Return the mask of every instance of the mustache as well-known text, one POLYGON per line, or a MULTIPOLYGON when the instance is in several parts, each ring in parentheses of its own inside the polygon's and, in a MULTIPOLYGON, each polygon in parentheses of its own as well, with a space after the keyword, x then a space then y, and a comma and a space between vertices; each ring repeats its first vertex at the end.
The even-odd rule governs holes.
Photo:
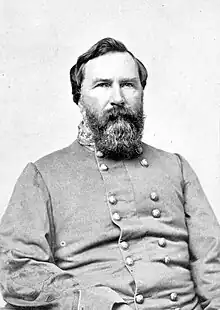
POLYGON ((105 111, 99 119, 100 125, 103 127, 105 127, 110 124, 108 123, 113 123, 119 120, 123 120, 133 124, 135 127, 137 123, 138 125, 139 123, 140 118, 143 114, 143 110, 140 110, 135 112, 131 109, 126 107, 113 107, 113 108, 107 111, 105 111))

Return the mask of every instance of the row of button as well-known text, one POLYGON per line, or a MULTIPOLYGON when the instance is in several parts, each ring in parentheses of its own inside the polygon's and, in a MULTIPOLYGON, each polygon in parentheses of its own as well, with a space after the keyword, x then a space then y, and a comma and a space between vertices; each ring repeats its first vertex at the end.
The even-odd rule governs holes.
MULTIPOLYGON (((99 166, 100 171, 108 171, 108 169, 109 169, 107 165, 103 163, 102 162, 99 166)), ((141 160, 140 164, 144 167, 148 167, 149 165, 148 160, 147 162, 147 158, 146 160, 145 158, 141 160)), ((98 156, 102 153, 98 151, 99 152, 96 152, 97 157, 104 157, 102 156, 98 156)))
MULTIPOLYGON (((143 158, 140 163, 141 163, 142 166, 147 167, 149 166, 147 159, 143 158)), ((100 158, 104 157, 104 153, 98 150, 96 150, 96 156, 100 158)), ((137 150, 137 151, 140 156, 143 152, 143 149, 141 145, 137 150)))
MULTIPOLYGON (((166 245, 166 239, 162 237, 162 239, 161 237, 158 241, 158 245, 161 247, 165 247, 166 245)), ((129 248, 129 244, 125 241, 122 241, 120 244, 121 248, 125 250, 129 248)))
MULTIPOLYGON (((114 195, 110 195, 108 198, 109 203, 113 205, 117 204, 118 200, 117 199, 114 195)), ((156 201, 160 200, 159 199, 159 195, 158 197, 157 193, 153 192, 149 194, 151 195, 150 196, 151 200, 156 201)))
MULTIPOLYGON (((144 300, 144 296, 140 294, 139 294, 135 296, 135 301, 139 304, 143 303, 144 300)), ((170 300, 172 301, 176 301, 178 300, 178 296, 177 293, 174 292, 170 294, 170 300)), ((180 308, 175 308, 175 310, 180 310, 180 308)))
MULTIPOLYGON (((123 241, 124 242, 120 242, 122 243, 120 244, 122 249, 125 250, 127 250, 129 248, 129 244, 127 242, 123 241)), ((165 256, 164 259, 164 263, 166 264, 170 264, 171 260, 172 259, 168 256, 165 256)))
MULTIPOLYGON (((152 216, 155 218, 160 218, 161 214, 160 210, 158 209, 153 209, 152 212, 152 216)), ((113 220, 118 221, 122 220, 121 219, 121 217, 119 213, 118 212, 114 212, 112 216, 113 220)))

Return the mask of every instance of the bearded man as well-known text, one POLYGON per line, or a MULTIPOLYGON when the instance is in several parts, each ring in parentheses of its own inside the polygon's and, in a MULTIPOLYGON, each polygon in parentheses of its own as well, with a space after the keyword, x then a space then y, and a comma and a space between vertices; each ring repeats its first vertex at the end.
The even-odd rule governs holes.
POLYGON ((110 38, 105 38, 97 43, 78 59, 70 71, 73 99, 78 105, 83 116, 77 140, 70 146, 46 156, 33 163, 29 163, 19 178, 0 226, 1 265, 0 278, 2 294, 8 304, 19 309, 68 309, 124 310, 128 309, 151 310, 158 309, 209 310, 220 309, 220 226, 207 200, 196 175, 188 163, 181 155, 168 153, 141 142, 144 124, 143 105, 143 93, 147 78, 147 71, 143 64, 120 42, 110 38))

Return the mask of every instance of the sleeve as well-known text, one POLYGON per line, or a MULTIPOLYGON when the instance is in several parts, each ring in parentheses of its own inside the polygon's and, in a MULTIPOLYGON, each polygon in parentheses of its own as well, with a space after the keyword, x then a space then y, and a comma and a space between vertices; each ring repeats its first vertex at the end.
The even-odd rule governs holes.
POLYGON ((112 309, 113 305, 119 303, 124 303, 123 299, 114 291, 107 287, 80 287, 79 283, 72 273, 60 269, 55 263, 49 240, 51 236, 48 209, 51 202, 49 191, 40 173, 34 164, 30 163, 23 171, 16 184, 8 206, 2 218, 0 228, 0 286, 4 300, 9 304, 27 309, 85 310, 112 309))
POLYGON ((189 236, 189 248, 191 269, 196 291, 203 309, 210 310, 220 309, 220 227, 217 219, 211 207, 201 186, 197 176, 187 161, 182 156, 178 155, 180 162, 182 171, 185 202, 185 213, 189 236))

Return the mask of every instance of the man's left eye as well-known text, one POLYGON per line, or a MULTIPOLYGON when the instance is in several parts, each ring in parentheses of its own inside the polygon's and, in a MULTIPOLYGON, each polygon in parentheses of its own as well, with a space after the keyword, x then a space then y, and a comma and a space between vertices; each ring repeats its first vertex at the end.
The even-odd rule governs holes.
POLYGON ((126 82, 122 84, 122 87, 134 87, 133 83, 129 82, 126 82))

